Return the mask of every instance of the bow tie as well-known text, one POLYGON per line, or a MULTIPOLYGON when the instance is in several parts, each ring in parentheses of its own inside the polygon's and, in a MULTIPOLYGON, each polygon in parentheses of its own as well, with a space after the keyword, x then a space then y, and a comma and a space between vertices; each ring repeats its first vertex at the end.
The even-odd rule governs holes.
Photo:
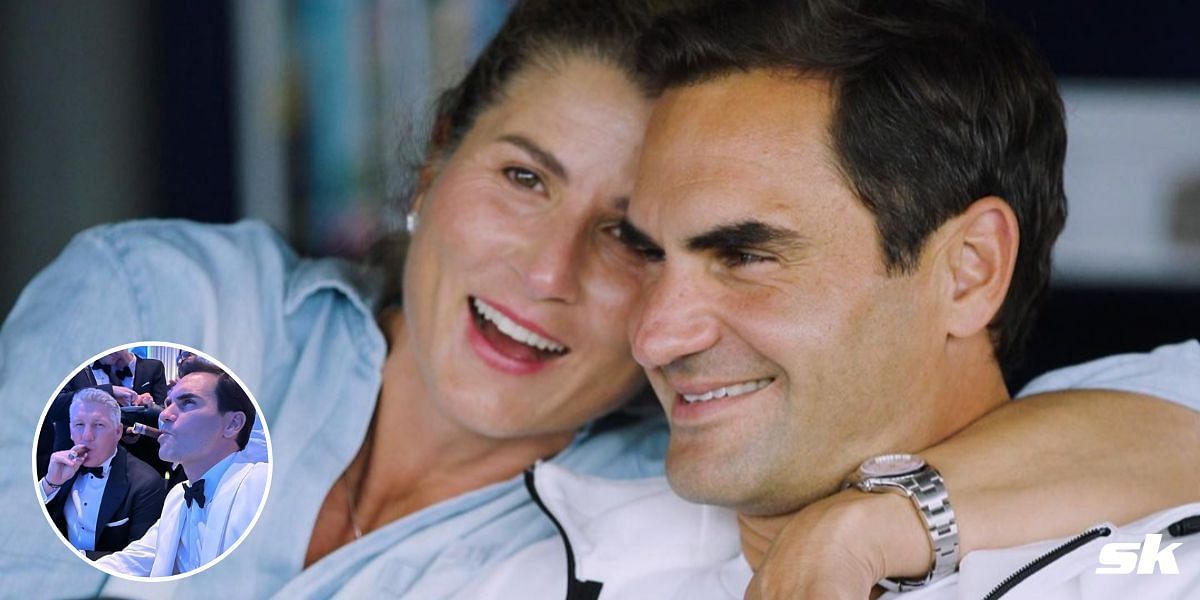
POLYGON ((80 468, 78 472, 81 474, 90 474, 94 477, 98 479, 103 479, 104 477, 103 466, 89 467, 84 466, 80 468))
POLYGON ((111 377, 118 382, 122 381, 126 378, 133 376, 131 371, 128 366, 126 366, 119 370, 111 377))
POLYGON ((189 508, 191 507, 193 500, 198 503, 200 508, 204 508, 205 504, 204 487, 205 480, 201 479, 194 484, 190 486, 186 483, 183 484, 184 494, 185 500, 189 508))

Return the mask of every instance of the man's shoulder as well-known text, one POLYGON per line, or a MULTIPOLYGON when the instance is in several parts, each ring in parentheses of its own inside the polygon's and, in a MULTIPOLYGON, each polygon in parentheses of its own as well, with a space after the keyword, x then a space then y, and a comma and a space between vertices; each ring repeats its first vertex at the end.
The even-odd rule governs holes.
POLYGON ((142 365, 143 363, 146 367, 158 370, 164 370, 165 366, 162 361, 152 358, 137 358, 137 364, 142 365))
POLYGON ((165 488, 165 482, 162 476, 152 467, 148 463, 133 455, 123 448, 119 448, 119 452, 123 454, 126 462, 126 479, 133 485, 137 486, 144 485, 157 486, 165 488))
POLYGON ((253 500, 252 496, 260 497, 265 491, 269 480, 270 468, 269 462, 250 462, 236 461, 231 463, 219 484, 220 488, 228 488, 237 492, 239 500, 244 496, 253 500))

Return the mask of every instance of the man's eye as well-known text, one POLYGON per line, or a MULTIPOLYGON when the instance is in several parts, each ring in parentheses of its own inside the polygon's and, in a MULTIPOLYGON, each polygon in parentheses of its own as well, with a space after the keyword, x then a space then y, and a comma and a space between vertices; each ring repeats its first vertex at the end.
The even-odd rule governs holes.
POLYGON ((508 167, 503 170, 506 177, 516 185, 535 191, 543 191, 544 187, 543 183, 538 175, 532 171, 521 167, 508 167))
POLYGON ((768 256, 745 251, 731 251, 723 257, 723 261, 727 266, 732 268, 745 267, 774 261, 773 257, 768 256))

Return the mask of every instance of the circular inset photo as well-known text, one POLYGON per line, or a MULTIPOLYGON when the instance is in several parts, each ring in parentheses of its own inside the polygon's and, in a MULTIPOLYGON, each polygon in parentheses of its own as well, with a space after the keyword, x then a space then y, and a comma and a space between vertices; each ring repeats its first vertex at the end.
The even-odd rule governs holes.
POLYGON ((47 519, 73 553, 110 575, 141 581, 160 581, 180 578, 204 570, 233 552, 258 519, 271 484, 270 439, 257 402, 238 376, 213 357, 186 346, 158 341, 132 343, 102 351, 68 375, 48 402, 34 441, 34 485, 47 519))

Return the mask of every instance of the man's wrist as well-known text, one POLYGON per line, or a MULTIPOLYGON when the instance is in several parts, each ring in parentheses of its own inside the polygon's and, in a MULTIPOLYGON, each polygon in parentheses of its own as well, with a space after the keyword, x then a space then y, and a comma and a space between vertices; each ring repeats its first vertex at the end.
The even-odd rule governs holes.
POLYGON ((924 577, 931 569, 933 548, 925 526, 912 502, 898 494, 872 494, 852 488, 840 493, 861 497, 860 501, 875 529, 868 534, 879 543, 875 551, 877 558, 879 578, 911 579, 924 577))
POLYGON ((956 570, 960 551, 956 516, 940 473, 919 456, 900 453, 875 456, 865 460, 854 473, 847 477, 845 485, 873 494, 892 495, 903 498, 911 504, 929 542, 930 566, 920 578, 888 576, 878 584, 892 591, 905 591, 920 588, 950 575, 956 570))
POLYGON ((38 488, 41 493, 43 503, 49 502, 58 492, 65 483, 56 485, 49 482, 50 481, 44 476, 39 482, 38 488))

